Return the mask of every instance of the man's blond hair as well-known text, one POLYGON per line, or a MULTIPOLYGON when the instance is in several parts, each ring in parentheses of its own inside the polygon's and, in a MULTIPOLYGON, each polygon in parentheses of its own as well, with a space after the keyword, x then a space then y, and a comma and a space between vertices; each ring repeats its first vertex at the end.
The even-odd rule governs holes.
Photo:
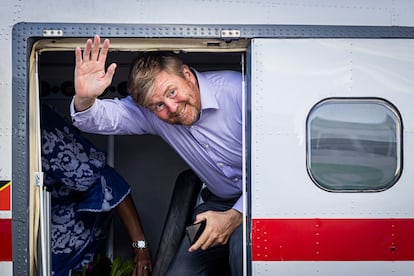
POLYGON ((155 78, 155 77, 159 72, 164 71, 171 73, 184 78, 183 67, 183 61, 177 56, 170 53, 160 52, 146 52, 136 58, 131 65, 128 78, 127 88, 129 93, 134 101, 144 107, 148 106, 155 78))

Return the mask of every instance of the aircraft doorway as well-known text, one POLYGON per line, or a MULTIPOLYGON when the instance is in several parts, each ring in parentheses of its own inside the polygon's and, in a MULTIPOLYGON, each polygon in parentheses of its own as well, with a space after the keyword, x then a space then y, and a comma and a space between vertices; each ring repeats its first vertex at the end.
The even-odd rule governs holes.
MULTIPOLYGON (((158 251, 160 241, 176 179, 180 173, 190 168, 183 159, 159 137, 151 135, 136 135, 108 136, 83 133, 81 134, 94 144, 97 148, 106 152, 108 164, 115 168, 118 173, 125 178, 131 187, 131 193, 138 211, 153 258, 162 253, 158 251)), ((234 45, 222 41, 182 40, 165 40, 161 39, 145 40, 127 40, 111 38, 111 50, 108 56, 107 64, 117 62, 117 69, 112 83, 103 94, 101 98, 122 98, 127 96, 126 81, 130 62, 137 56, 140 51, 152 50, 172 51, 180 55, 185 63, 199 71, 230 70, 244 72, 245 42, 234 45)), ((70 119, 69 107, 70 102, 74 94, 73 79, 74 61, 74 45, 83 47, 85 39, 73 39, 67 40, 39 41, 37 46, 38 56, 38 83, 40 106, 49 105, 65 118, 70 119)), ((126 231, 119 218, 115 216, 110 240, 108 244, 108 255, 125 259, 132 258, 131 242, 126 231)))

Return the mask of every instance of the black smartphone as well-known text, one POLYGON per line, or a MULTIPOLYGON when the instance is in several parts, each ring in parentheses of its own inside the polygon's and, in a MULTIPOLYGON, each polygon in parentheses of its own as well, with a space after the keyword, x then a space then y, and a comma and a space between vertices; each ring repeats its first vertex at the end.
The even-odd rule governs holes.
POLYGON ((199 223, 190 225, 186 227, 186 232, 189 239, 191 245, 195 243, 198 239, 204 230, 206 225, 206 221, 205 220, 199 223))

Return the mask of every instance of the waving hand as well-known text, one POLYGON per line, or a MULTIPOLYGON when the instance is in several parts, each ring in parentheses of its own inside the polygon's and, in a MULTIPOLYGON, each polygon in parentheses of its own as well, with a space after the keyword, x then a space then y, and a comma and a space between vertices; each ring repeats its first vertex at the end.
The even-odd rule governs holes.
POLYGON ((100 96, 111 83, 116 68, 116 64, 112 63, 105 72, 105 64, 110 43, 108 39, 105 39, 101 50, 100 47, 100 36, 95 35, 93 43, 91 39, 87 40, 83 55, 81 50, 78 46, 75 51, 76 59, 76 63, 74 75, 75 89, 76 94, 74 102, 76 111, 82 111, 90 107, 98 96, 100 96))

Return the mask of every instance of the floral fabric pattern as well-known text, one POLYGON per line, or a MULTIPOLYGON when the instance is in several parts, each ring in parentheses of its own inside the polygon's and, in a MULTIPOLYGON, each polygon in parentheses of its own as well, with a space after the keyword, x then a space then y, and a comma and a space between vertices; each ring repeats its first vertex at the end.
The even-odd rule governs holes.
POLYGON ((52 200, 51 213, 51 235, 52 275, 69 275, 72 270, 80 271, 84 265, 92 261, 97 251, 104 243, 113 209, 129 194, 130 188, 126 181, 110 167, 106 163, 106 154, 96 148, 80 134, 80 132, 49 107, 42 106, 42 167, 44 174, 44 182, 50 191, 52 200))

